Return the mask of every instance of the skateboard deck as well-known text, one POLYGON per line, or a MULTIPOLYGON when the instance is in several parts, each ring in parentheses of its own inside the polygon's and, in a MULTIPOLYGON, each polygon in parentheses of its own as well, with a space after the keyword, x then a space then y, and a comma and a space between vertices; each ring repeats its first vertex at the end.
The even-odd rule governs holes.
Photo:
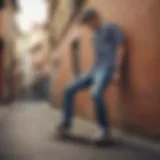
POLYGON ((110 140, 98 142, 88 137, 83 136, 83 135, 70 134, 68 135, 64 135, 66 136, 61 135, 59 136, 59 140, 65 141, 77 144, 86 145, 100 146, 100 147, 104 146, 102 147, 108 147, 114 145, 114 141, 112 140, 110 140))

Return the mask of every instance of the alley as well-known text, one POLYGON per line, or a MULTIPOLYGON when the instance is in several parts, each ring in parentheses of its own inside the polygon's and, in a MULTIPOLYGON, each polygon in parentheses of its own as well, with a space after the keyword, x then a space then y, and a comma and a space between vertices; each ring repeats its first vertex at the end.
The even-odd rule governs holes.
MULTIPOLYGON (((18 102, 11 106, 1 106, 0 112, 1 124, 1 131, 0 140, 1 144, 0 149, 0 159, 3 160, 52 160, 89 160, 101 160, 105 159, 120 160, 159 160, 160 156, 158 153, 134 146, 121 143, 118 143, 114 146, 110 148, 98 148, 88 145, 68 142, 64 142, 56 139, 54 135, 56 126, 60 118, 60 114, 57 110, 52 108, 44 102, 18 102)), ((80 119, 76 118, 73 132, 76 132, 90 137, 96 128, 90 124, 80 119)))

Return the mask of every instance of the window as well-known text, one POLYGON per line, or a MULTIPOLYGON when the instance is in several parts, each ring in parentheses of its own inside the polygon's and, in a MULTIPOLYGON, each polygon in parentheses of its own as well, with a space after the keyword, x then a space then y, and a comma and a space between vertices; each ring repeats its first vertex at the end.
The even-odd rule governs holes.
POLYGON ((74 75, 76 76, 80 75, 80 60, 79 56, 80 50, 80 39, 74 39, 71 44, 71 52, 72 60, 74 75))
POLYGON ((0 51, 3 51, 4 47, 4 39, 2 38, 0 38, 0 51))
POLYGON ((4 8, 5 6, 5 0, 0 0, 0 10, 4 8))
POLYGON ((3 55, 4 53, 4 49, 5 45, 4 40, 3 38, 0 38, 0 55, 3 55))
POLYGON ((18 2, 17 0, 11 0, 12 5, 15 10, 18 10, 19 9, 18 2))

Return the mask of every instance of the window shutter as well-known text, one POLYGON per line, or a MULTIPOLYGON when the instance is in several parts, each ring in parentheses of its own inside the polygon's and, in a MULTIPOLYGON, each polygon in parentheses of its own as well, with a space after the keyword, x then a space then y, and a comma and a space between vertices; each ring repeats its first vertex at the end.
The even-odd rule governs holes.
POLYGON ((4 39, 2 38, 0 38, 0 54, 3 54, 4 48, 5 42, 4 44, 4 39))
POLYGON ((11 0, 12 5, 14 9, 14 10, 18 10, 19 9, 18 2, 17 0, 11 0))
POLYGON ((71 49, 72 59, 73 65, 74 75, 76 76, 80 75, 80 60, 79 56, 80 48, 80 39, 76 39, 72 41, 71 47, 72 51, 71 49))
POLYGON ((4 8, 5 6, 5 0, 0 0, 0 10, 4 8))

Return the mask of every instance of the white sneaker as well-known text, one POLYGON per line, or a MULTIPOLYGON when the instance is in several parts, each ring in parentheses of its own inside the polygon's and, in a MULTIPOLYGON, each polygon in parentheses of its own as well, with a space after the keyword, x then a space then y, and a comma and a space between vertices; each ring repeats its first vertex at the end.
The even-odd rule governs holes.
POLYGON ((94 135, 93 139, 94 143, 99 144, 105 143, 109 143, 109 145, 112 141, 110 133, 109 134, 108 130, 102 129, 103 128, 99 129, 97 133, 94 135))

